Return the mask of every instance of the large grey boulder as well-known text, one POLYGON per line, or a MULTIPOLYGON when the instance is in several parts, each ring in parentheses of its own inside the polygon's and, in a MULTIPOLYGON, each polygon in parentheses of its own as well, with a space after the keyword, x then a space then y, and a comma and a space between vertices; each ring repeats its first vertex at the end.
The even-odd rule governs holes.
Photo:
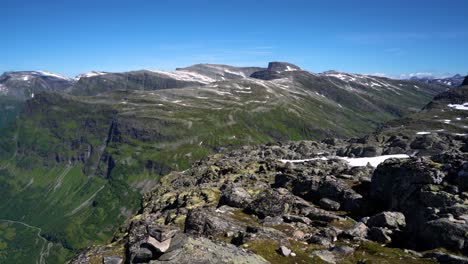
POLYGON ((444 178, 444 174, 430 162, 424 159, 416 159, 404 160, 390 159, 377 167, 372 177, 371 186, 371 195, 374 200, 385 209, 395 210, 405 212, 405 210, 414 210, 411 206, 418 197, 415 197, 424 185, 433 184, 441 184, 444 178))
POLYGON ((251 196, 244 188, 235 186, 229 185, 222 192, 222 194, 220 200, 220 204, 223 205, 228 205, 233 207, 242 208, 246 208, 252 201, 253 200, 251 196))
POLYGON ((292 207, 293 201, 293 197, 287 193, 283 193, 275 189, 267 189, 262 192, 252 201, 248 207, 248 210, 261 218, 268 216, 274 217, 275 216, 281 216, 288 213, 292 207))
POLYGON ((468 254, 468 243, 466 242, 468 231, 468 224, 459 222, 449 218, 442 218, 425 223, 422 231, 419 235, 422 243, 427 245, 432 248, 437 248, 442 247, 447 248, 468 254))
POLYGON ((369 218, 367 222, 367 225, 373 227, 386 227, 392 229, 404 228, 406 225, 405 217, 402 213, 398 212, 382 212, 380 213, 375 215, 369 218))

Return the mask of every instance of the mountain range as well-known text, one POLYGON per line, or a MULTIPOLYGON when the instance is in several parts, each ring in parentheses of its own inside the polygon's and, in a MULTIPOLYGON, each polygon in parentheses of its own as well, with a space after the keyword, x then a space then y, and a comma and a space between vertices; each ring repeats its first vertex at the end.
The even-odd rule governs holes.
POLYGON ((364 136, 380 129, 381 133, 396 133, 404 123, 411 134, 421 132, 434 133, 442 128, 447 133, 462 134, 467 128, 448 110, 447 105, 463 105, 466 101, 453 101, 456 97, 447 85, 436 82, 427 83, 416 80, 396 80, 380 77, 331 71, 317 74, 306 71, 295 65, 283 62, 272 62, 266 68, 200 64, 171 71, 134 71, 121 73, 91 72, 72 79, 48 72, 8 72, 0 76, 0 190, 4 198, 0 202, 0 218, 23 223, 39 228, 40 234, 47 242, 26 245, 22 242, 38 235, 24 231, 21 236, 8 240, 0 236, 5 245, 0 251, 0 260, 21 263, 36 253, 38 262, 62 263, 79 250, 92 244, 108 242, 119 226, 140 209, 141 195, 153 189, 163 176, 173 171, 182 171, 190 168, 191 164, 210 155, 250 145, 303 140, 341 139, 364 136), (18 252, 5 255, 1 252, 18 252), (23 250, 28 247, 29 255, 23 250))
POLYGON ((429 83, 443 84, 452 87, 459 87, 462 83, 463 82, 465 77, 459 74, 455 74, 454 76, 448 77, 430 77, 432 76, 424 77, 412 77, 408 79, 413 80, 414 80, 422 82, 429 83))

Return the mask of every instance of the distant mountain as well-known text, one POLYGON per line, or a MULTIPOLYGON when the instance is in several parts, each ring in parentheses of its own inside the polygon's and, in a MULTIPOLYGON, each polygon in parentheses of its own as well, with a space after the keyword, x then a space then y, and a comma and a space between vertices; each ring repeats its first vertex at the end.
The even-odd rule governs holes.
POLYGON ((411 77, 410 80, 420 81, 421 82, 435 84, 441 84, 453 87, 457 87, 460 86, 464 79, 464 77, 459 74, 457 74, 451 77, 438 78, 432 77, 411 77))
POLYGON ((6 72, 0 75, 0 128, 9 125, 17 116, 17 115, 22 108, 25 100, 33 98, 37 94, 43 92, 64 92, 76 82, 69 78, 45 71, 19 71, 17 72, 6 72))
POLYGON ((11 96, 20 99, 25 99, 33 97, 35 96, 33 95, 41 92, 63 92, 68 88, 72 86, 75 82, 73 79, 44 71, 20 71, 16 72, 6 72, 0 76, 0 95, 11 96))
POLYGON ((78 95, 95 95, 103 92, 115 90, 154 90, 180 88, 203 85, 217 81, 233 79, 246 78, 252 73, 262 68, 250 67, 243 68, 224 65, 206 64, 199 64, 184 68, 179 68, 174 71, 144 70, 119 73, 93 72, 77 76, 78 80, 71 90, 71 94, 78 95))

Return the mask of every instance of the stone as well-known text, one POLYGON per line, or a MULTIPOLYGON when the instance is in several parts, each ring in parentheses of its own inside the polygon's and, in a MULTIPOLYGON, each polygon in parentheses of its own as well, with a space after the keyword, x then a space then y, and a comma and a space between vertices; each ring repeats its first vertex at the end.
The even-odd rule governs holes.
POLYGON ((146 243, 152 246, 157 251, 155 252, 163 253, 167 251, 170 246, 171 242, 171 238, 165 240, 161 242, 154 238, 150 236, 147 241, 146 243))
POLYGON ((251 196, 244 188, 240 187, 231 186, 227 186, 222 192, 222 194, 220 200, 220 204, 223 205, 227 205, 239 208, 246 208, 252 201, 253 200, 251 196))
POLYGON ((413 210, 405 207, 413 202, 410 197, 414 192, 420 190, 425 184, 441 184, 445 175, 432 165, 429 161, 416 159, 406 160, 388 159, 376 169, 372 178, 371 187, 371 194, 374 200, 387 209, 401 211, 404 209, 413 210))
POLYGON ((320 198, 319 204, 323 209, 328 210, 336 211, 339 210, 340 206, 341 206, 340 203, 337 202, 327 198, 322 198, 321 200, 320 198))
POLYGON ((437 248, 442 247, 456 251, 463 252, 468 252, 468 246, 465 242, 466 238, 466 234, 468 234, 468 225, 451 221, 449 218, 442 218, 436 220, 430 221, 424 224, 424 227, 420 233, 419 232, 420 243, 430 248, 437 248))
POLYGON ((156 256, 154 256, 153 251, 149 248, 147 246, 143 245, 144 246, 140 246, 139 249, 134 253, 136 253, 133 259, 133 263, 141 263, 148 262, 156 258, 156 256))
POLYGON ((369 218, 367 222, 367 225, 371 227, 385 227, 393 229, 404 228, 406 225, 405 217, 402 213, 398 212, 382 212, 380 213, 375 215, 369 218))
POLYGON ((207 208, 197 208, 189 211, 189 212, 185 221, 185 232, 191 234, 206 235, 204 236, 223 235, 227 233, 225 232, 232 231, 236 232, 239 231, 244 230, 245 227, 241 226, 241 224, 230 217, 229 214, 217 213, 215 210, 207 208))
POLYGON ((368 233, 369 229, 364 223, 360 222, 359 222, 349 229, 345 230, 342 234, 345 236, 351 237, 366 238, 368 233))
POLYGON ((288 194, 280 194, 277 190, 273 189, 267 189, 258 194, 256 198, 249 204, 248 210, 261 218, 268 216, 274 217, 275 216, 281 216, 288 213, 292 206, 293 201, 292 197, 288 194))
POLYGON ((322 261, 332 264, 334 264, 336 263, 336 259, 334 254, 331 252, 327 250, 317 250, 312 252, 312 255, 315 256, 319 257, 322 261))
POLYGON ((285 246, 280 246, 278 250, 279 253, 283 256, 287 257, 291 254, 291 250, 285 246))
POLYGON ((311 224, 311 220, 309 218, 295 215, 285 215, 284 217, 283 215, 283 220, 288 223, 296 222, 303 223, 309 225, 311 224))
POLYGON ((300 230, 295 230, 292 235, 293 238, 297 240, 301 240, 304 239, 305 235, 306 236, 304 232, 300 230))
POLYGON ((103 257, 103 264, 122 264, 123 262, 123 261, 122 257, 116 256, 107 256, 103 257))
POLYGON ((430 252, 432 253, 427 253, 422 256, 425 258, 429 258, 436 259, 438 263, 445 264, 468 264, 468 258, 460 256, 452 255, 447 253, 437 252, 430 252))
POLYGON ((345 257, 350 255, 355 251, 354 248, 347 246, 338 246, 333 248, 332 253, 340 257, 345 257))
POLYGON ((179 230, 173 227, 167 226, 157 226, 151 225, 148 227, 148 231, 149 235, 153 237, 160 242, 165 241, 173 237, 179 230))

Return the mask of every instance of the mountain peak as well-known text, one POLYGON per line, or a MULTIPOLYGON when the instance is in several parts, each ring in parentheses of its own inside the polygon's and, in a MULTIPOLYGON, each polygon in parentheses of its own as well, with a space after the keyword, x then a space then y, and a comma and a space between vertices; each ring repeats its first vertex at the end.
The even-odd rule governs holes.
POLYGON ((275 71, 279 72, 286 71, 293 71, 302 70, 301 68, 293 64, 285 62, 270 62, 268 66, 268 70, 271 71, 275 71))

